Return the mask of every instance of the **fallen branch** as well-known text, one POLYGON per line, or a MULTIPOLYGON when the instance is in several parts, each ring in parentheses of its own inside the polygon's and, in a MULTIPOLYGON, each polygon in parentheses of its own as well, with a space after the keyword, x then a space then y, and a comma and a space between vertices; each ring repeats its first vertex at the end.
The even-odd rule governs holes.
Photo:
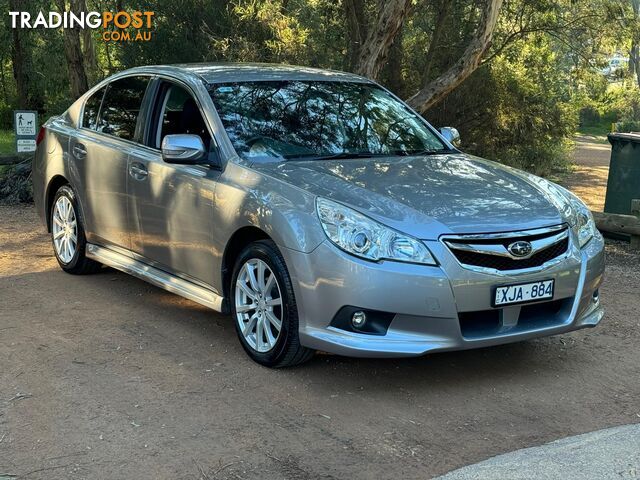
POLYGON ((243 462, 241 461, 236 461, 225 464, 213 473, 214 477, 216 475, 227 468, 235 464, 238 464, 243 462))
POLYGON ((19 475, 22 478, 41 472, 54 470, 71 467, 73 466, 77 466, 77 464, 75 463, 71 463, 67 464, 48 467, 45 467, 30 471, 19 475))
POLYGON ((209 477, 205 472, 202 466, 194 459, 194 462, 200 473, 200 479, 203 480, 209 480, 209 477))
POLYGON ((30 394, 25 394, 19 393, 17 394, 9 400, 8 399, 7 403, 10 403, 14 401, 19 400, 30 398, 33 396, 30 394))
POLYGON ((26 155, 11 155, 9 156, 0 156, 0 165, 14 165, 29 161, 33 160, 31 155, 24 156, 26 155))

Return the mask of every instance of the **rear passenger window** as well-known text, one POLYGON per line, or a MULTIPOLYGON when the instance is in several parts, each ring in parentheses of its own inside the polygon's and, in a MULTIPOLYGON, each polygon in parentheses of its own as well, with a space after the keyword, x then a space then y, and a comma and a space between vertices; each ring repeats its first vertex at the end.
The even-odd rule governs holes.
POLYGON ((96 129, 99 111, 106 88, 107 87, 103 87, 92 95, 86 102, 85 104, 82 122, 82 127, 92 129, 96 129))
POLYGON ((134 137, 136 124, 143 98, 145 92, 149 81, 147 77, 128 77, 111 82, 107 89, 100 113, 97 130, 123 139, 132 140, 134 137))

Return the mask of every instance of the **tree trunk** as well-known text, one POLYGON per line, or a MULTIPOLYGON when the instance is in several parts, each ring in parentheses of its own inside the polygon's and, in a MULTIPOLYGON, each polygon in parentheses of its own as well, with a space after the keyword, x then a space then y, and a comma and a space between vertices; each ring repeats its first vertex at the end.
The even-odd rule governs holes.
POLYGON ((415 109, 422 113, 427 110, 442 99, 473 73, 479 66, 483 56, 489 47, 497 21, 500 8, 503 0, 487 0, 475 34, 460 58, 456 63, 441 75, 429 83, 417 93, 408 99, 407 103, 415 109))
POLYGON ((344 0, 343 3, 346 17, 348 42, 347 48, 348 52, 348 64, 347 69, 352 71, 356 69, 361 49, 364 41, 367 35, 367 22, 364 10, 364 0, 344 0))
POLYGON ((389 49, 389 60, 385 67, 388 84, 387 85, 392 92, 399 96, 404 94, 403 88, 404 84, 402 76, 402 59, 404 50, 402 48, 402 28, 401 28, 389 49))
POLYGON ((449 0, 444 0, 440 3, 435 25, 429 46, 426 56, 426 63, 422 75, 422 84, 426 85, 430 78, 436 52, 445 29, 445 26, 449 12, 450 6, 451 4, 449 0))
MULTIPOLYGON (((637 31, 634 28, 633 33, 632 46, 631 50, 629 66, 632 72, 635 73, 637 85, 640 86, 640 48, 638 45, 637 31)), ((637 22, 640 15, 640 0, 631 0, 633 12, 633 17, 634 22, 637 22)))
POLYGON ((377 78, 386 60, 387 55, 395 37, 407 16, 411 5, 411 0, 388 0, 386 3, 380 2, 379 12, 378 16, 369 33, 360 51, 355 72, 359 74, 373 79, 377 78))
MULTIPOLYGON (((95 44, 93 36, 93 30, 88 28, 82 29, 82 51, 84 58, 84 65, 88 80, 91 84, 96 81, 98 77, 98 71, 99 69, 97 60, 95 44)), ((78 0, 78 10, 87 13, 88 9, 86 4, 86 0, 78 0)))
MULTIPOLYGON (((26 31, 15 27, 12 31, 12 41, 11 56, 14 78, 16 83, 16 87, 18 100, 18 107, 22 109, 30 108, 28 93, 29 75, 27 64, 29 60, 25 54, 22 35, 26 31)), ((20 7, 19 0, 9 0, 10 11, 19 11, 20 7)))
POLYGON ((5 104, 9 104, 9 100, 7 92, 6 82, 5 69, 5 59, 3 55, 0 59, 0 80, 2 84, 3 97, 5 104))
MULTIPOLYGON (((72 98, 76 99, 88 89, 88 84, 86 74, 84 67, 83 58, 80 40, 80 29, 76 27, 72 29, 68 28, 63 30, 64 46, 64 51, 67 63, 72 98)), ((79 0, 70 0, 70 10, 77 14, 80 12, 79 0)), ((57 6, 62 14, 66 9, 65 0, 57 0, 57 6)))

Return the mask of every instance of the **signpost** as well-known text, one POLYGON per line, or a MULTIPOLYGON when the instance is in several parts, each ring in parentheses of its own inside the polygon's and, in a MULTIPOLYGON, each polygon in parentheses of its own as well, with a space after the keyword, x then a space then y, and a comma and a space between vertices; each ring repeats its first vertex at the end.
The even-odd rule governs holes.
POLYGON ((36 149, 36 137, 38 130, 37 111, 21 110, 14 110, 14 128, 16 140, 16 150, 18 153, 27 152, 34 152, 36 149))

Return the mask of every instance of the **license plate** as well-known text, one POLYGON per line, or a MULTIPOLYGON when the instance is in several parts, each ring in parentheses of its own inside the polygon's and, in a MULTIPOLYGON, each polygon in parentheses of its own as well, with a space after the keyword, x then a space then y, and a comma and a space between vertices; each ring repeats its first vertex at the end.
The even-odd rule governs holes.
POLYGON ((498 306, 537 301, 547 299, 553 298, 554 290, 554 279, 522 284, 496 287, 494 299, 494 306, 498 306))

